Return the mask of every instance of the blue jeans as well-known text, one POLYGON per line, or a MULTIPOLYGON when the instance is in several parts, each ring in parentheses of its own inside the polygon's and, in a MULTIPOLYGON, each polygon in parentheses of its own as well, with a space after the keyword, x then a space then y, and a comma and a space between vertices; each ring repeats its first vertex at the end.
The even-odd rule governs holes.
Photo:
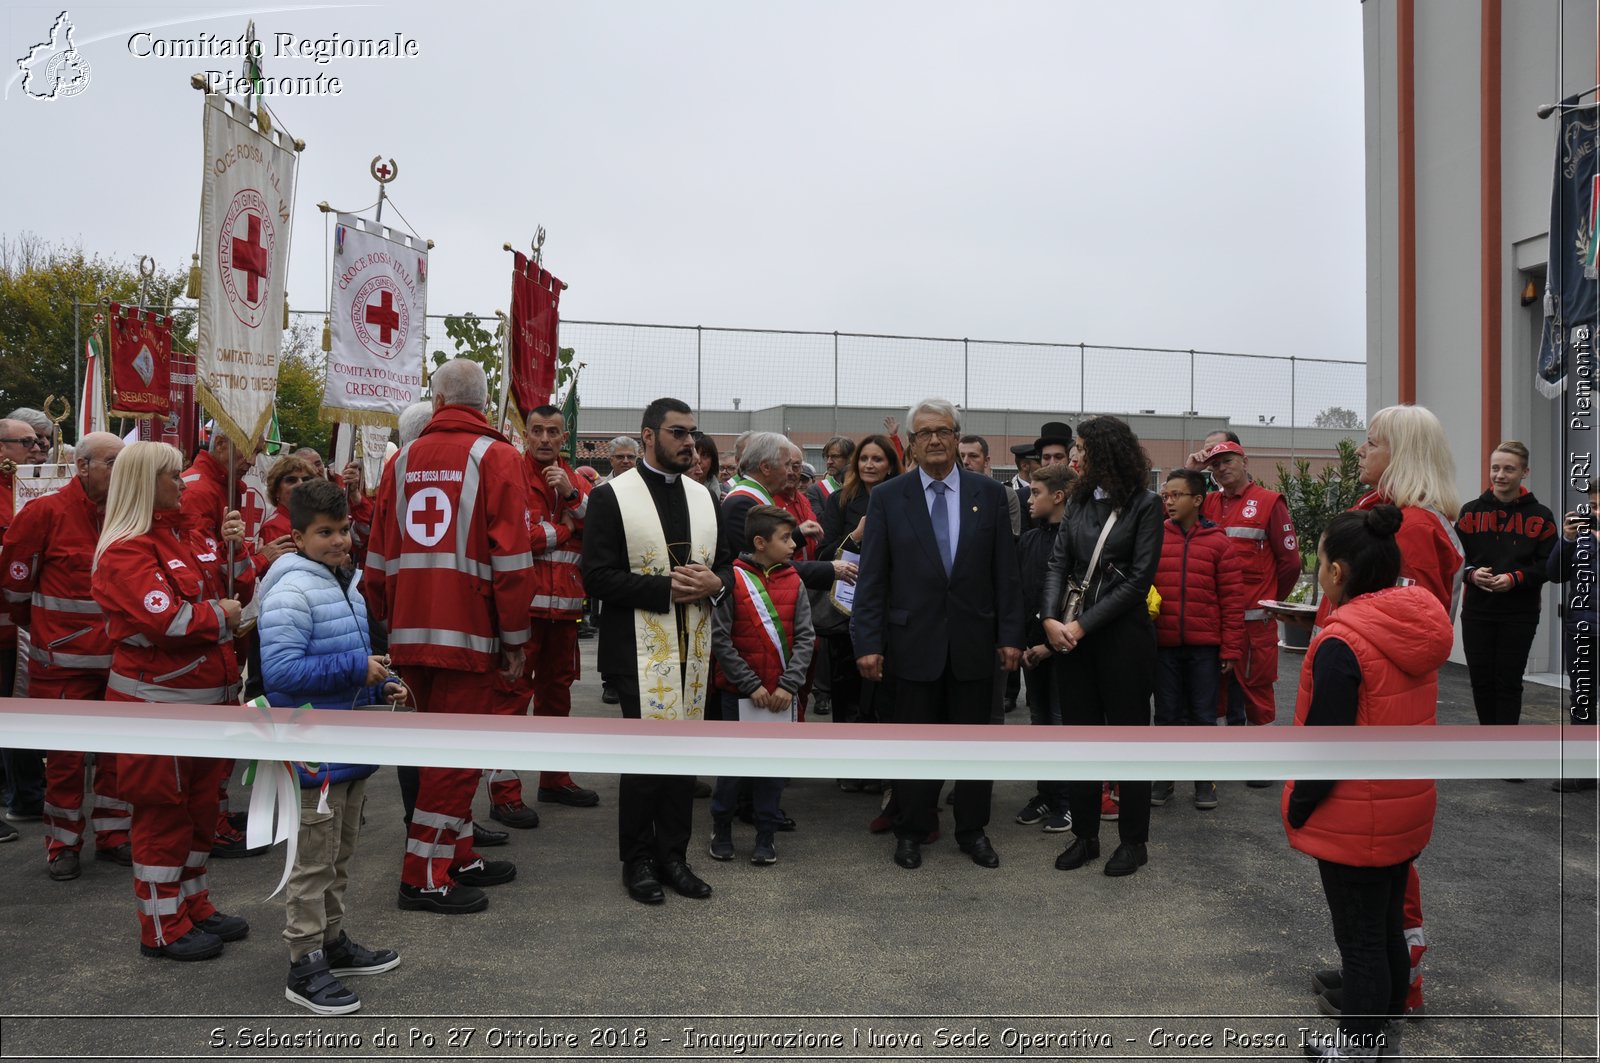
MULTIPOLYGON (((1215 726, 1219 684, 1221 680, 1219 646, 1185 646, 1158 648, 1154 704, 1154 723, 1158 726, 1215 726)), ((1241 724, 1244 719, 1242 699, 1239 710, 1241 724)), ((1233 710, 1230 697, 1229 716, 1231 721, 1233 710)))
MULTIPOLYGON (((757 831, 761 833, 775 833, 781 823, 779 805, 787 780, 782 778, 755 778, 750 780, 752 791, 752 802, 757 831)), ((714 785, 711 807, 714 822, 732 821, 737 806, 739 786, 743 780, 739 777, 719 777, 714 785)), ((722 720, 738 721, 739 694, 722 692, 722 720)))

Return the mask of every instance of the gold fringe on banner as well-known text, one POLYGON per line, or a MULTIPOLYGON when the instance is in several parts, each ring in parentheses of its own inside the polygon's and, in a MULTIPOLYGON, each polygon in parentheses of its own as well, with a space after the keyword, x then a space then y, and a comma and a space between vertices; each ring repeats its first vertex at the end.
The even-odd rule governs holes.
POLYGON ((186 299, 199 299, 201 292, 201 268, 199 262, 200 258, 199 254, 193 254, 186 292, 186 299))
POLYGON ((352 410, 323 405, 319 409, 319 420, 328 423, 341 423, 354 426, 383 426, 398 429, 398 414, 384 411, 352 410))
POLYGON ((196 397, 204 409, 215 421, 218 430, 223 431, 239 449, 253 452, 256 444, 262 440, 273 415, 273 407, 270 403, 262 413, 252 431, 246 432, 227 411, 222 399, 213 393, 203 381, 196 379, 196 397))

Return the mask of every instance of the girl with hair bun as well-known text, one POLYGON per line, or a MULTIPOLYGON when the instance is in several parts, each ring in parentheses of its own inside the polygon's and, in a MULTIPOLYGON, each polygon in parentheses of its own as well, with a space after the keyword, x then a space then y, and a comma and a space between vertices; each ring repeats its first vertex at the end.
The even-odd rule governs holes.
MULTIPOLYGON (((1406 1009, 1412 959, 1405 929, 1405 905, 1412 863, 1431 839, 1436 800, 1433 780, 1288 781, 1282 794, 1281 809, 1290 846, 1316 859, 1342 963, 1341 1017, 1337 1033, 1312 1046, 1318 1059, 1374 1058, 1399 1055, 1400 1018, 1406 1009)), ((1449 658, 1454 628, 1434 593, 1418 585, 1397 586, 1403 562, 1397 537, 1405 523, 1399 508, 1382 502, 1364 511, 1349 511, 1333 519, 1319 545, 1317 578, 1332 611, 1307 651, 1296 704, 1294 726, 1432 726, 1435 722, 1438 668, 1449 658)))

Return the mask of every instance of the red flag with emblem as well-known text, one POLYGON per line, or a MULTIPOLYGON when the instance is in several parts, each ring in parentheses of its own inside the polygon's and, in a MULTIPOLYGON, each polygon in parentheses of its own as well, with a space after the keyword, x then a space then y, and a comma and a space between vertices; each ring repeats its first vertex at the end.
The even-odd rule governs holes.
POLYGON ((112 303, 110 309, 110 357, 113 394, 110 415, 122 417, 165 417, 170 411, 171 318, 112 303))
POLYGON ((511 387, 513 400, 524 417, 533 409, 549 403, 556 385, 559 319, 558 307, 562 282, 518 251, 515 256, 512 284, 511 333, 511 387))

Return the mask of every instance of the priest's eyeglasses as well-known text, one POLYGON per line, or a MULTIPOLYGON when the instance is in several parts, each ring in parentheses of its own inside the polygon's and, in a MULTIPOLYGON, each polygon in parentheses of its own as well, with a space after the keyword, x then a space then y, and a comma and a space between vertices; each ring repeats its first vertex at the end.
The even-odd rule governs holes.
POLYGON ((675 439, 681 441, 686 438, 691 438, 698 442, 706 436, 702 430, 688 428, 681 426, 663 427, 660 431, 670 435, 675 439))

